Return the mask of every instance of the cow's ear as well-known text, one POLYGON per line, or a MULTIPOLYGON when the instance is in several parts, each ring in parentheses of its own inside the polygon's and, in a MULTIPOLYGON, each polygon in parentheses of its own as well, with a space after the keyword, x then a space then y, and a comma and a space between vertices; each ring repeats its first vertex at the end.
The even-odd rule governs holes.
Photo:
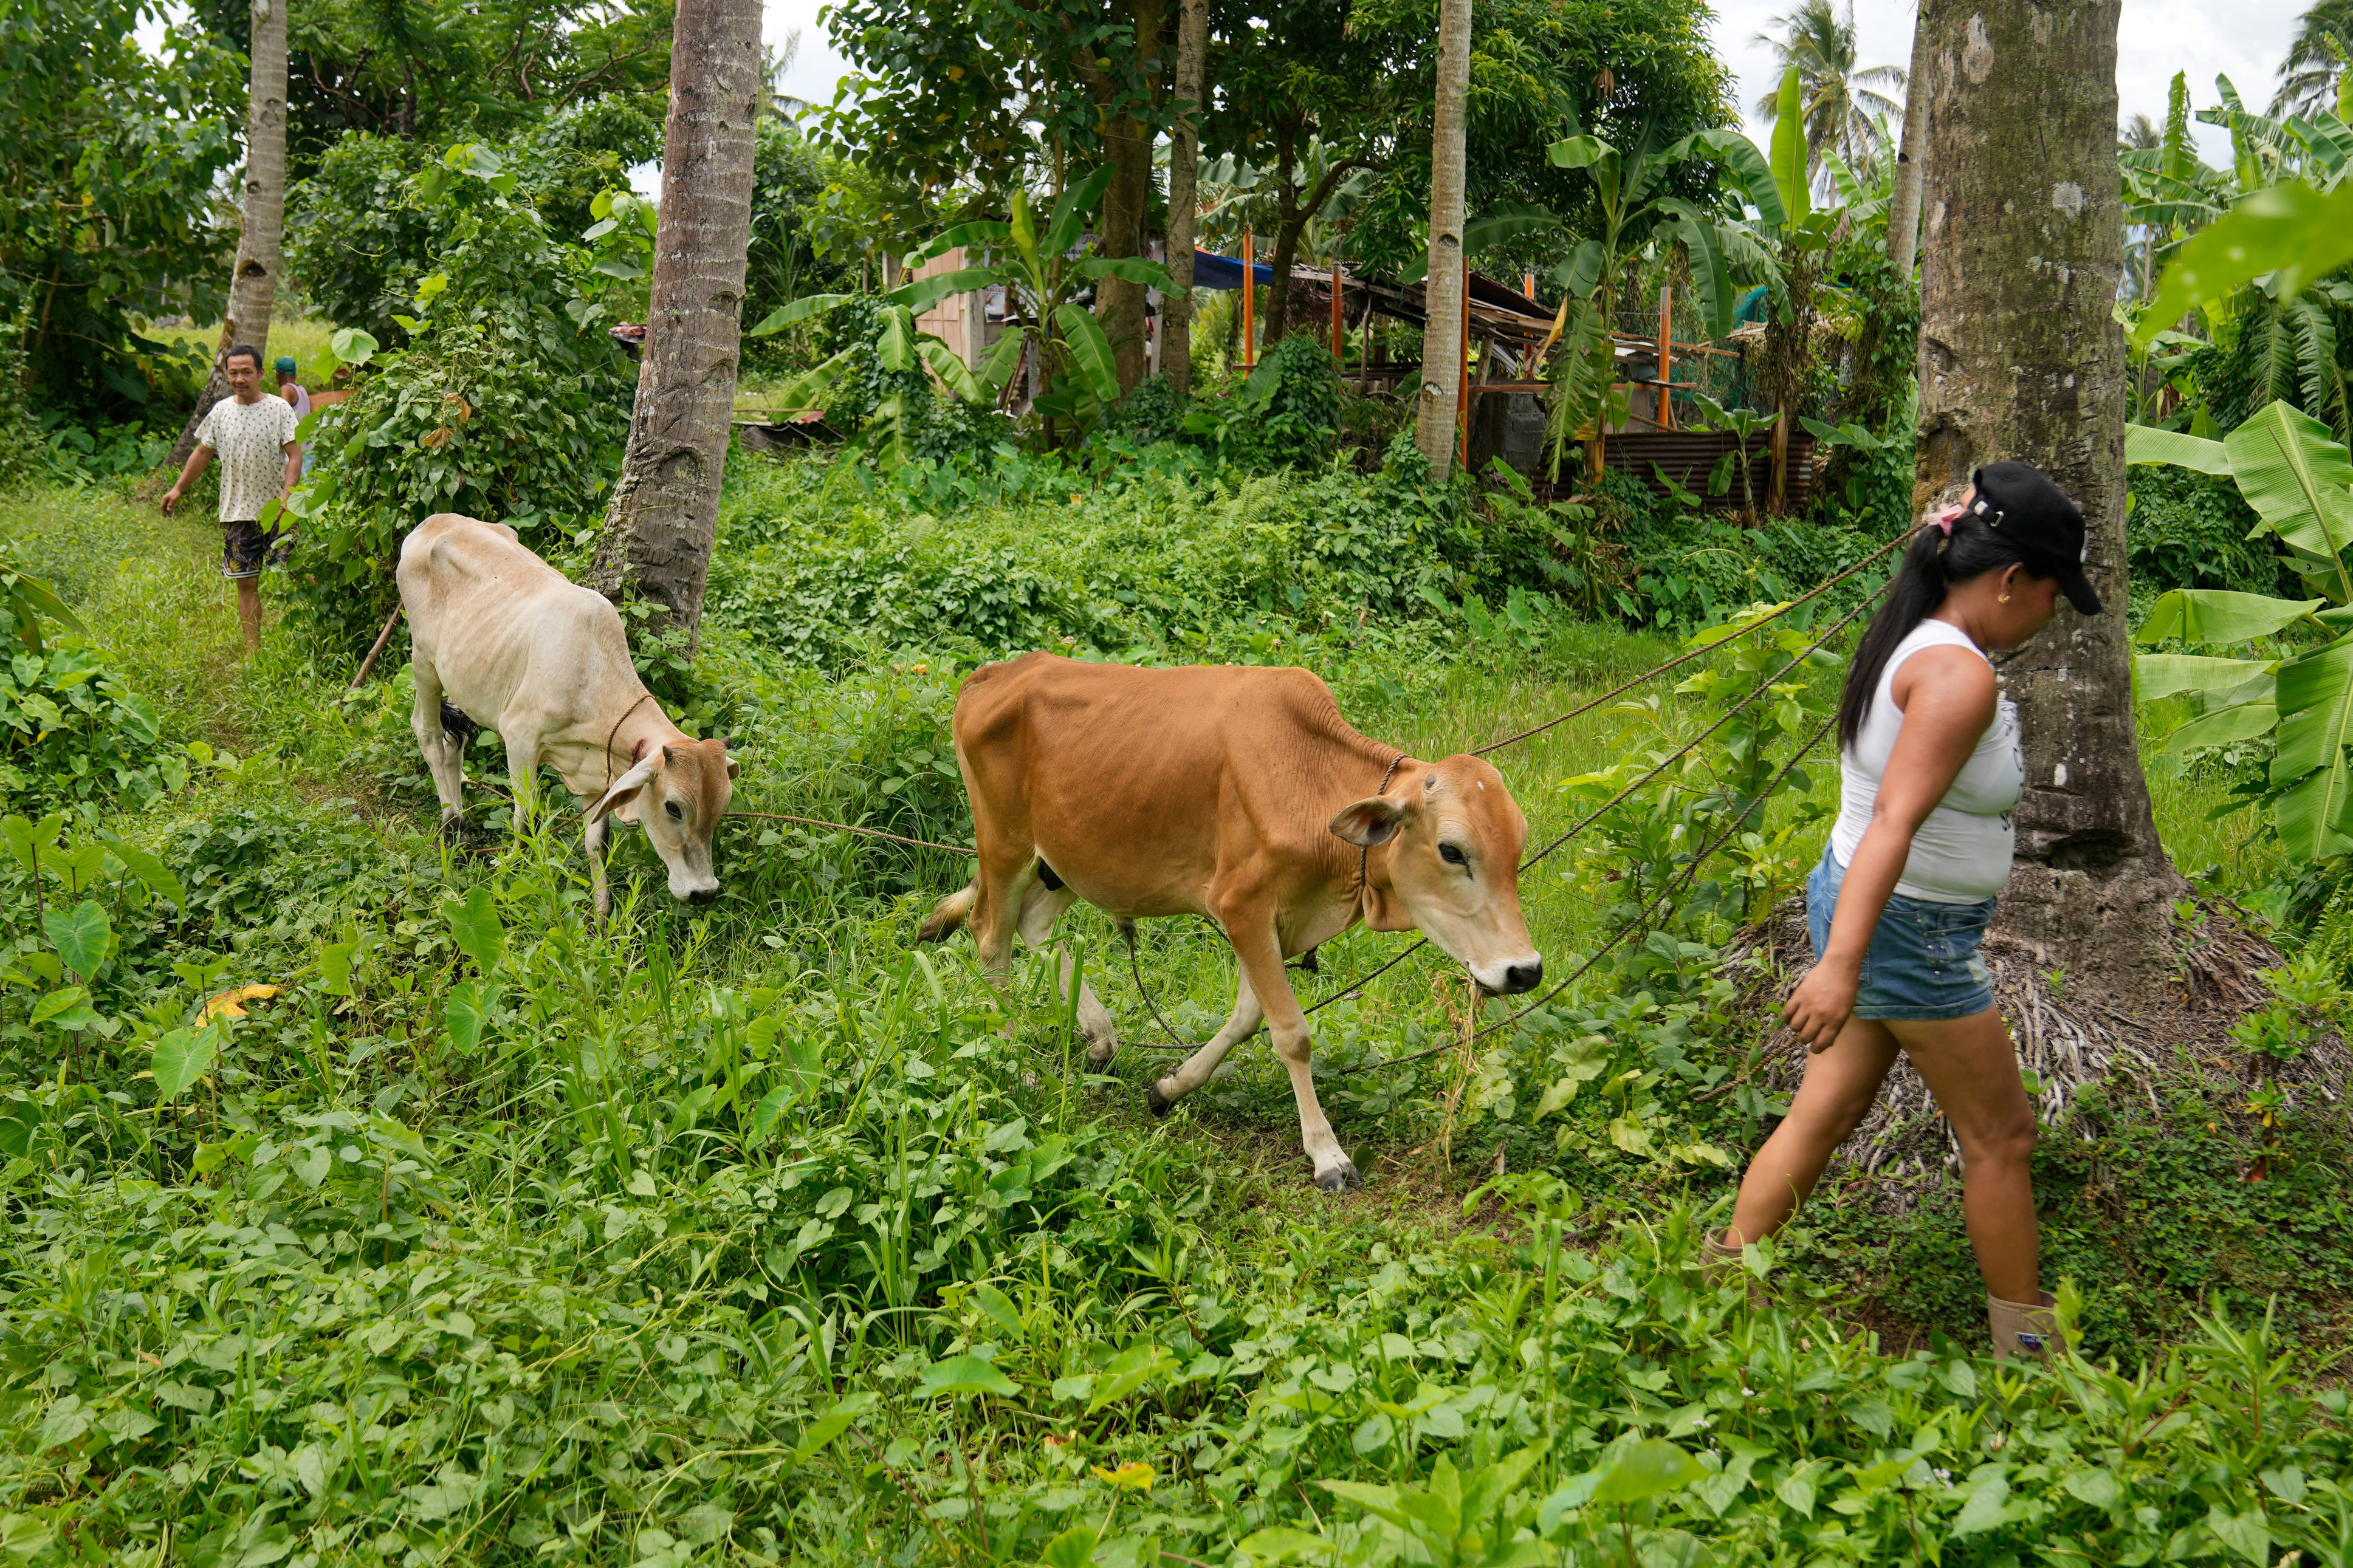
POLYGON ((1395 800, 1381 795, 1361 799, 1344 808, 1329 824, 1329 831, 1345 841, 1361 847, 1371 847, 1393 838, 1409 814, 1409 808, 1395 800))
POLYGON ((627 805, 654 775, 662 762, 663 752, 650 752, 615 781, 601 798, 585 813, 585 822, 594 823, 627 805))
POLYGON ((725 765, 727 776, 732 780, 739 773, 739 763, 737 758, 732 754, 725 757, 725 765))

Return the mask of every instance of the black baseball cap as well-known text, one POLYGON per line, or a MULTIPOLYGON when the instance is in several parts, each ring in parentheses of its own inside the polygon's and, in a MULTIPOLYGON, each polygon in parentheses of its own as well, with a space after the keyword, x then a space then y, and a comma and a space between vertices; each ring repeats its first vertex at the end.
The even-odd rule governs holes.
POLYGON ((2036 574, 2057 579, 2073 606, 2086 616, 2103 613, 2103 604, 2082 569, 2088 553, 2087 531, 2079 507, 2047 476, 2027 463, 2000 460, 1978 468, 1971 478, 1977 493, 1968 509, 2017 548, 2036 574))

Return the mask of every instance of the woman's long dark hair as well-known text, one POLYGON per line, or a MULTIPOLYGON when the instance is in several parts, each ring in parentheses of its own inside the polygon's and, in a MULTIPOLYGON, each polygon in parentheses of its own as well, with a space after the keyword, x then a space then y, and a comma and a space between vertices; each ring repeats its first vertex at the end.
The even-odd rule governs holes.
POLYGON ((1896 647, 1940 605, 1951 586, 2018 564, 2031 567, 2024 555, 2007 539, 1974 514, 1965 512, 1954 520, 1950 538, 1933 521, 1922 527, 1906 550, 1883 604, 1867 626, 1847 675, 1838 715, 1838 729, 1841 749, 1854 744, 1882 674, 1896 647))

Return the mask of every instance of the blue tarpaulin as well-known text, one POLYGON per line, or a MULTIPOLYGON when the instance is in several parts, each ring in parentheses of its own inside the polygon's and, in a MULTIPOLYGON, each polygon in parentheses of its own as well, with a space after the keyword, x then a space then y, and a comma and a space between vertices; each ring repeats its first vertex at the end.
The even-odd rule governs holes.
MULTIPOLYGON (((1219 290, 1239 289, 1242 285, 1242 264, 1239 259, 1197 250, 1194 256, 1193 284, 1195 288, 1219 290)), ((1260 286, 1271 286, 1272 279, 1271 268, 1265 263, 1254 262, 1251 267, 1254 282, 1260 286)))

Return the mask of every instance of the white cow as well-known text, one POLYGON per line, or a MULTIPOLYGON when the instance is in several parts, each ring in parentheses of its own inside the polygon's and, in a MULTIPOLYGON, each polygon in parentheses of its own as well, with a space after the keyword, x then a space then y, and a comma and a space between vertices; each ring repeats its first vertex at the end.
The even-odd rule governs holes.
POLYGON ((419 524, 405 540, 396 577, 411 632, 416 694, 413 726, 442 805, 444 832, 455 834, 462 824, 461 748, 444 730, 444 699, 475 723, 498 731, 505 746, 521 819, 533 807, 537 766, 549 763, 583 806, 597 914, 610 911, 603 850, 610 816, 638 822, 667 867, 671 896, 699 905, 717 896, 712 840, 728 804, 737 763, 722 740, 694 741, 669 721, 634 671, 621 619, 603 595, 571 582, 520 543, 514 529, 457 514, 437 514, 419 524))

